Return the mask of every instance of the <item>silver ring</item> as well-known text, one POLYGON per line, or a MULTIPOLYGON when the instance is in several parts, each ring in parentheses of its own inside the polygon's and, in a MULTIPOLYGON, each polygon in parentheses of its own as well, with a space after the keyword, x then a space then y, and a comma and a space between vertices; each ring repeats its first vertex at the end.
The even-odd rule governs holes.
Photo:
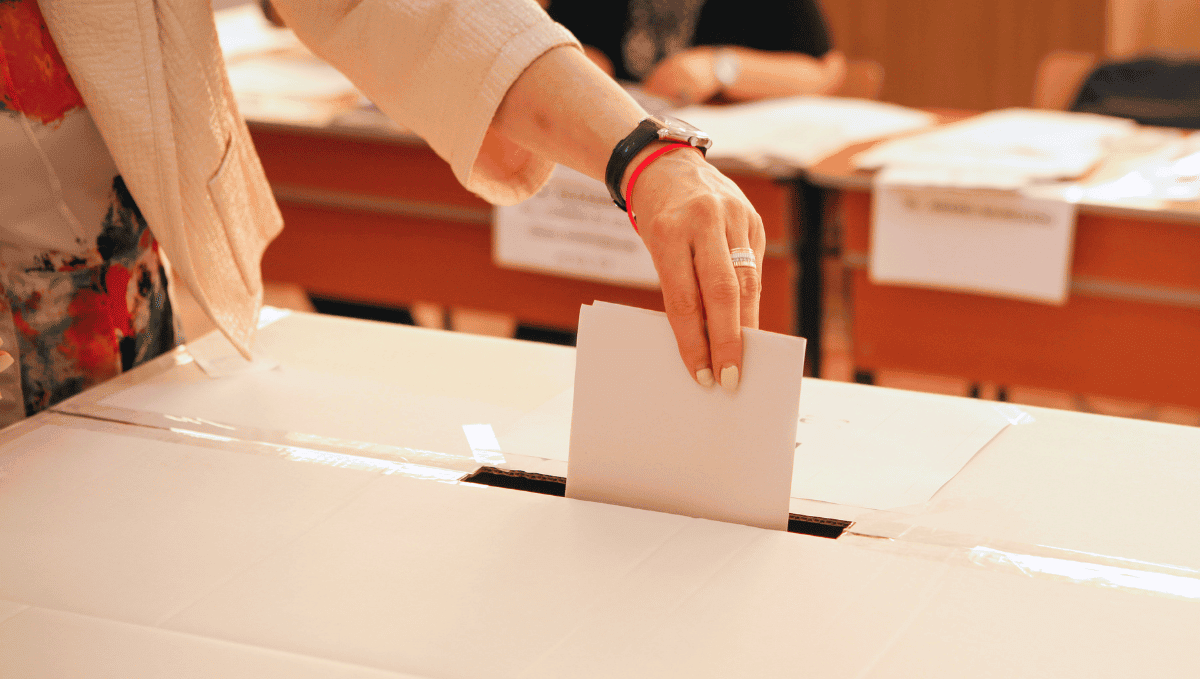
POLYGON ((730 250, 731 263, 735 267, 742 267, 757 268, 757 259, 754 251, 750 248, 734 248, 730 250))

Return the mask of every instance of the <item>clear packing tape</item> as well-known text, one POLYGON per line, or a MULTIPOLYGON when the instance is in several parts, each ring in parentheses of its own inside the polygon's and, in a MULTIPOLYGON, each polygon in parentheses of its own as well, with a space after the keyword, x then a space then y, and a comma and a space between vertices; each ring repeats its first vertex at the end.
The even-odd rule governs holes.
POLYGON ((304 448, 296 446, 285 446, 193 431, 185 429, 171 428, 170 432, 187 438, 216 443, 227 449, 231 446, 243 452, 278 456, 291 461, 316 464, 332 467, 379 473, 386 475, 396 474, 418 479, 446 482, 457 482, 465 472, 408 462, 304 448))
MULTIPOLYGON (((256 443, 282 450, 301 450, 328 455, 328 459, 342 461, 352 458, 359 460, 374 460, 382 464, 418 466, 423 468, 453 471, 460 476, 479 468, 480 462, 473 458, 433 451, 371 442, 342 439, 299 432, 289 432, 234 426, 197 417, 138 411, 93 405, 90 413, 75 412, 71 409, 62 409, 58 412, 170 431, 182 435, 216 441, 256 443)), ((316 457, 308 461, 318 461, 316 457)))
MULTIPOLYGON (((1004 571, 1031 578, 1045 578, 1200 601, 1200 570, 1040 545, 1029 545, 906 525, 896 512, 876 512, 847 529, 839 540, 856 545, 938 561, 1004 571)), ((464 431, 475 457, 470 457, 292 432, 279 432, 235 427, 198 418, 122 410, 107 417, 88 416, 90 427, 107 427, 112 422, 142 425, 139 435, 166 440, 181 436, 197 444, 254 454, 280 457, 289 461, 455 484, 485 464, 504 465, 504 457, 489 425, 464 425, 464 431)), ((1028 422, 1028 415, 1015 408, 1008 414, 1013 425, 1028 422)), ((190 357, 182 356, 175 359, 186 363, 190 357)))
MULTIPOLYGON (((228 445, 237 444, 282 455, 298 461, 326 464, 331 466, 367 469, 439 480, 456 479, 477 469, 482 463, 473 457, 374 442, 351 440, 294 431, 282 431, 234 425, 191 415, 181 415, 115 407, 102 403, 106 395, 126 387, 121 376, 86 393, 56 406, 51 410, 59 413, 168 431, 191 438, 216 442, 228 445)), ((193 362, 193 358, 184 347, 180 347, 154 361, 158 364, 149 368, 158 373, 193 362)), ((501 462, 503 458, 498 451, 489 451, 491 464, 501 462)))
MULTIPOLYGON (((121 375, 52 408, 60 413, 165 430, 193 438, 230 444, 236 442, 283 452, 294 459, 342 467, 367 468, 441 480, 450 477, 457 478, 474 471, 482 464, 503 465, 505 460, 490 424, 460 424, 457 436, 450 432, 442 438, 460 442, 461 453, 441 452, 417 445, 395 445, 400 442, 383 443, 367 436, 368 440, 357 440, 309 432, 257 426, 241 420, 191 414, 124 405, 111 397, 170 373, 193 362, 210 380, 243 379, 245 388, 253 389, 254 373, 281 370, 281 363, 267 355, 257 355, 248 362, 219 336, 208 335, 157 358, 134 372, 121 375)), ((290 311, 264 306, 258 326, 260 330, 290 316, 290 311)))
POLYGON ((1200 602, 1200 570, 1189 567, 1157 563, 1125 557, 1105 555, 1045 545, 1031 545, 941 530, 910 526, 888 520, 874 522, 869 519, 857 523, 845 531, 840 540, 865 547, 953 564, 1005 572, 1024 577, 1052 580, 1200 602))

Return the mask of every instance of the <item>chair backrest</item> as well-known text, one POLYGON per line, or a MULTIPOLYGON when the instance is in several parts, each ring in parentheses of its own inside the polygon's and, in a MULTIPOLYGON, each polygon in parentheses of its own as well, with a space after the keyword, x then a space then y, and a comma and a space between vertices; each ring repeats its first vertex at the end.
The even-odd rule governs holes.
POLYGON ((842 83, 831 95, 869 99, 878 99, 882 90, 884 71, 882 65, 875 61, 869 60, 848 60, 846 68, 846 73, 842 83))
POLYGON ((1119 61, 1105 62, 1093 69, 1087 76, 1070 106, 1070 110, 1123 117, 1148 125, 1200 129, 1200 60, 1171 55, 1158 54, 1119 61))
POLYGON ((1093 53, 1064 50, 1055 50, 1044 57, 1038 67, 1035 79, 1032 104, 1034 108, 1061 110, 1067 110, 1075 100, 1084 81, 1097 63, 1097 56, 1093 53))

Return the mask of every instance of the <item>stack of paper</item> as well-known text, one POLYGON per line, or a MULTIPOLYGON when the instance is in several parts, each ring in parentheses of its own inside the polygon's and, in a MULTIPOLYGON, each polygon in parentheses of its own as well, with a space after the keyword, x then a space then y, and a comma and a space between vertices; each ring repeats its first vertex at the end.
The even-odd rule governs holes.
POLYGON ((1184 136, 1177 131, 1158 128, 1144 128, 1135 137, 1127 139, 1099 170, 1075 188, 1082 202, 1113 204, 1159 209, 1168 201, 1190 201, 1200 199, 1200 132, 1184 136))
POLYGON ((1036 180, 1074 178, 1084 174, 1099 161, 1111 144, 1134 131, 1136 125, 1130 120, 1089 114, 1023 109, 1006 109, 985 114, 920 134, 884 142, 856 156, 854 162, 859 169, 889 168, 895 178, 901 171, 903 182, 910 185, 951 186, 982 188, 1014 189, 1036 180))
POLYGON ((218 36, 228 68, 230 83, 242 115, 248 118, 278 122, 325 125, 341 114, 367 103, 359 91, 344 75, 309 51, 295 36, 291 30, 270 25, 256 5, 251 4, 216 12, 218 36))
POLYGON ((805 344, 805 339, 744 328, 743 375, 737 392, 697 385, 683 365, 669 323, 662 313, 597 302, 582 308, 579 327, 567 492, 569 497, 782 530, 787 527, 796 427, 805 344))
POLYGON ((214 13, 219 43, 226 62, 230 63, 245 57, 260 55, 276 51, 294 49, 301 46, 300 41, 290 29, 275 26, 268 21, 256 3, 248 3, 221 10, 214 13))
POLYGON ((928 127, 936 121, 932 114, 895 105, 865 100, 814 96, 803 96, 726 106, 694 106, 676 111, 675 115, 707 132, 714 140, 708 158, 738 162, 758 169, 785 172, 803 169, 851 144, 928 127))

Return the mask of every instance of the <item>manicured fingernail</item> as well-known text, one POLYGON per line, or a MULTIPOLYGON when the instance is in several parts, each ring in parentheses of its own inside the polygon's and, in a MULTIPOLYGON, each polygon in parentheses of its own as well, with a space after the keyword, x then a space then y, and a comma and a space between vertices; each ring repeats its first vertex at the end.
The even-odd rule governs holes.
POLYGON ((712 387, 715 383, 713 371, 709 368, 704 368, 696 372, 695 376, 698 383, 705 387, 712 387))
POLYGON ((8 354, 0 354, 0 372, 8 368, 13 364, 14 360, 12 356, 8 354))
POLYGON ((730 365, 721 370, 721 386, 727 391, 731 392, 737 389, 739 381, 739 372, 736 365, 730 365))

